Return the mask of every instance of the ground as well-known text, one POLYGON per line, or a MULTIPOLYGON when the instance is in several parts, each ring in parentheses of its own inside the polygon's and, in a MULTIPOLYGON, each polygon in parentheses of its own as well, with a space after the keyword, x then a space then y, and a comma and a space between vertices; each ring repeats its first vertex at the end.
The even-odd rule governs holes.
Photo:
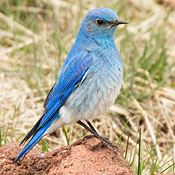
POLYGON ((79 140, 70 146, 65 146, 55 150, 49 153, 43 154, 40 150, 36 149, 32 149, 27 156, 22 159, 16 164, 13 161, 22 147, 19 147, 19 143, 14 143, 5 145, 0 148, 0 175, 13 175, 11 174, 19 175, 47 175, 45 174, 52 175, 135 175, 130 169, 129 165, 125 159, 121 150, 116 148, 115 149, 109 148, 102 144, 100 140, 96 138, 91 138, 84 140, 79 140))

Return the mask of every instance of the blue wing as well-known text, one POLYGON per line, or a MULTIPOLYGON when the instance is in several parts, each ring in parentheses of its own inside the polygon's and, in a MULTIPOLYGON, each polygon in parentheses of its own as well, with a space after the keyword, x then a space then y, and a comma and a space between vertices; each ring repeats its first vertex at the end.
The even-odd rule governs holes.
POLYGON ((50 126, 55 119, 59 117, 59 113, 58 112, 60 108, 64 103, 69 96, 80 83, 82 79, 84 79, 85 74, 93 62, 93 58, 91 54, 87 51, 83 51, 85 52, 77 53, 76 55, 69 57, 69 55, 68 55, 60 73, 59 77, 57 81, 49 93, 46 99, 44 106, 45 106, 45 110, 43 115, 29 132, 25 137, 21 143, 22 144, 26 142, 30 137, 31 139, 21 152, 20 152, 15 160, 16 163, 22 156, 23 156, 29 152, 32 148, 42 137, 45 132, 50 126))
POLYGON ((45 111, 48 115, 42 119, 39 126, 42 127, 49 119, 52 114, 59 110, 68 97, 81 81, 85 74, 89 68, 93 61, 93 58, 91 54, 87 51, 84 52, 80 53, 79 53, 70 58, 70 60, 68 57, 68 61, 64 64, 57 81, 46 99, 44 106, 45 106, 45 111))

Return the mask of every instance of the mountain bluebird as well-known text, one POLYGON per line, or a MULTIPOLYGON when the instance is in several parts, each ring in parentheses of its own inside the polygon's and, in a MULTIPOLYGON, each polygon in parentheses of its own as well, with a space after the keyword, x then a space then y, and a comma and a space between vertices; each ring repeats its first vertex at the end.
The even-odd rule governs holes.
POLYGON ((113 37, 117 26, 120 24, 127 24, 126 21, 119 20, 117 14, 109 8, 98 8, 88 12, 83 20, 76 39, 65 61, 55 84, 50 91, 44 103, 44 112, 42 116, 25 137, 21 143, 24 144, 29 138, 30 140, 18 155, 14 162, 16 162, 22 157, 27 154, 42 137, 53 132, 58 128, 64 125, 71 124, 76 122, 92 133, 93 135, 109 145, 114 146, 107 139, 99 135, 92 125, 89 120, 105 112, 115 100, 120 90, 123 77, 123 66, 118 52, 115 45, 113 37), (84 120, 88 123, 86 124, 80 120, 84 120))

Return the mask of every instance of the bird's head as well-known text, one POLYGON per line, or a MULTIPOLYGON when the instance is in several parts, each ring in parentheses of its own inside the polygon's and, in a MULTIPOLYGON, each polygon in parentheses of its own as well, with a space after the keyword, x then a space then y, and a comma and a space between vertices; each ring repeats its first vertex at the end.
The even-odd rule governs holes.
POLYGON ((81 26, 88 35, 94 38, 98 37, 107 36, 113 36, 115 32, 117 26, 121 24, 127 24, 128 22, 120 20, 119 20, 117 15, 113 10, 106 8, 97 8, 88 12, 83 21, 82 26, 81 26))

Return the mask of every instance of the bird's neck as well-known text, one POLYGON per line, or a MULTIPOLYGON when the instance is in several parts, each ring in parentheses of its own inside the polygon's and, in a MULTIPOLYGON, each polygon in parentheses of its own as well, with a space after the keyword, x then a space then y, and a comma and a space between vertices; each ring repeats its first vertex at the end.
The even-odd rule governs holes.
POLYGON ((103 36, 94 38, 95 40, 100 46, 101 47, 105 49, 113 49, 111 48, 115 47, 113 36, 104 36, 106 35, 103 36))
POLYGON ((76 45, 78 43, 79 46, 84 47, 91 47, 91 49, 95 48, 99 46, 102 48, 107 49, 107 48, 111 48, 111 50, 114 46, 115 48, 114 40, 112 35, 101 35, 99 36, 98 34, 94 36, 91 36, 88 32, 83 29, 85 28, 80 28, 80 30, 77 36, 77 38, 75 42, 76 45))

